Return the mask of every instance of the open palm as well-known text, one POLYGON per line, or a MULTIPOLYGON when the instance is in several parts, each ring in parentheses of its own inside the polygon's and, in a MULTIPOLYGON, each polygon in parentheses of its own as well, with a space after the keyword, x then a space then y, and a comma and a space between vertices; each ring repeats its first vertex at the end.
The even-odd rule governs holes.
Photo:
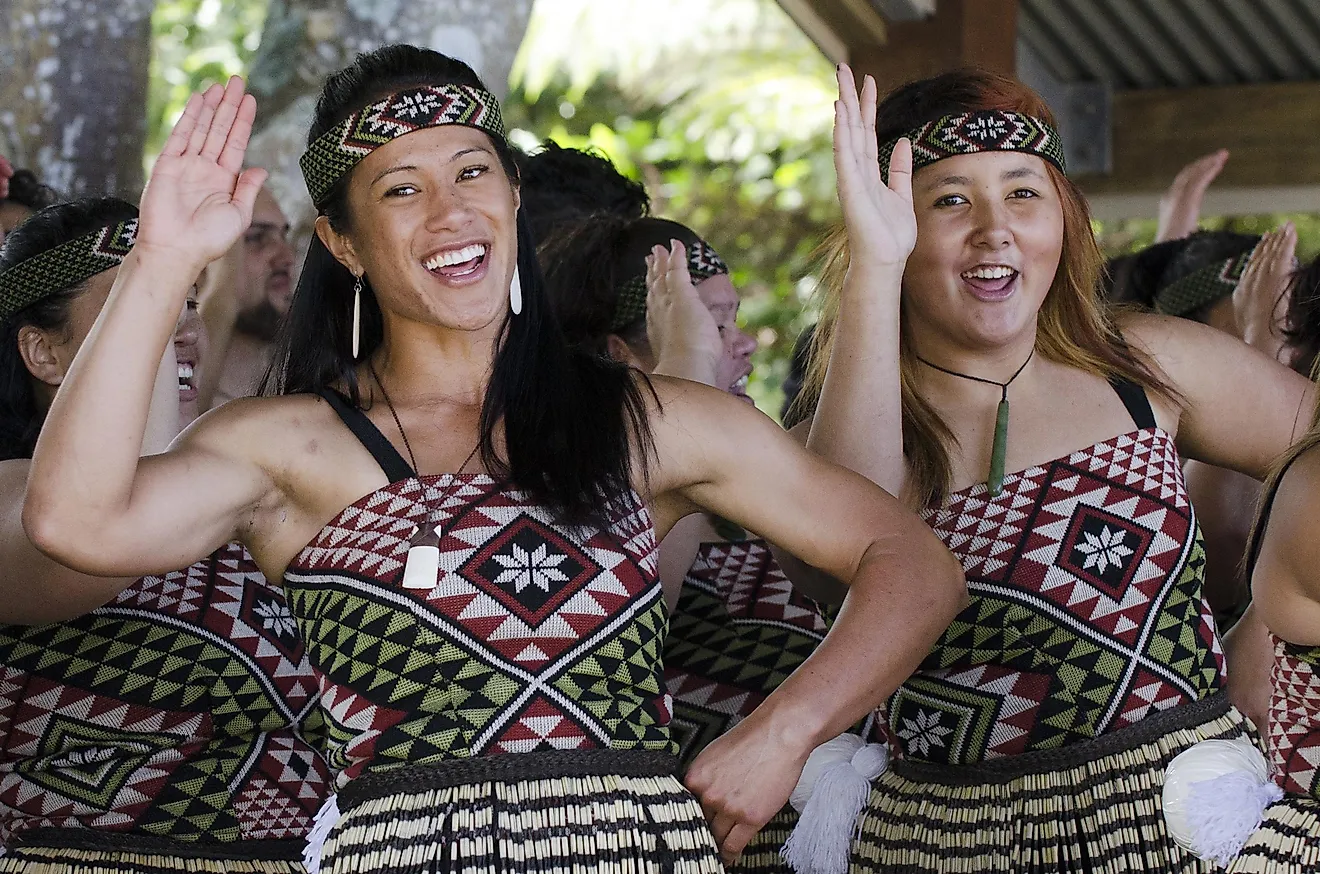
POLYGON ((840 65, 838 73, 840 97, 837 102, 834 135, 834 153, 839 197, 843 210, 852 261, 862 260, 876 266, 902 266, 915 245, 917 232, 912 193, 912 155, 910 141, 902 138, 895 147, 890 160, 888 184, 881 178, 876 133, 877 91, 874 79, 866 76, 859 101, 852 72, 847 65, 840 65))
POLYGON ((250 223, 255 199, 267 175, 264 170, 242 168, 255 114, 255 98, 245 94, 243 80, 233 76, 226 86, 214 85, 203 94, 193 94, 158 158, 142 198, 137 245, 148 250, 171 253, 201 268, 230 250, 250 223))

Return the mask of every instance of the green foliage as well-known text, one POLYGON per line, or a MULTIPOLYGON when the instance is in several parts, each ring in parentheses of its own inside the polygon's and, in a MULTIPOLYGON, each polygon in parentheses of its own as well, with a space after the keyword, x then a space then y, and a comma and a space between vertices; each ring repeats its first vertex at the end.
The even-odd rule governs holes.
POLYGON ((269 0, 158 0, 152 20, 152 55, 148 99, 148 135, 145 150, 148 162, 158 153, 190 94, 236 74, 244 74, 259 42, 269 0))

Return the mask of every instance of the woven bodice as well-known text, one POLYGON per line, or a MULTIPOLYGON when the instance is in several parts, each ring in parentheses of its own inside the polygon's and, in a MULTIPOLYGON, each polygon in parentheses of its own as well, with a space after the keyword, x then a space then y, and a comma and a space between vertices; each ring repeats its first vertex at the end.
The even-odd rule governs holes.
POLYGON ((1274 660, 1271 675, 1272 690, 1268 721, 1268 745, 1274 778, 1285 791, 1320 798, 1320 647, 1305 647, 1285 642, 1272 635, 1271 640, 1274 646, 1274 660))
POLYGON ((670 703, 661 671, 661 646, 666 630, 666 612, 656 570, 656 541, 649 513, 634 493, 623 494, 603 508, 604 525, 573 527, 562 525, 548 509, 482 475, 402 478, 352 504, 331 521, 288 567, 285 587, 318 677, 329 730, 329 757, 341 786, 359 775, 406 764, 425 765, 452 759, 556 749, 642 749, 670 751, 670 703), (439 579, 431 590, 402 588, 403 569, 413 531, 424 523, 442 527, 439 579))
POLYGON ((764 540, 702 543, 683 584, 664 650, 665 677, 674 699, 674 731, 684 762, 689 762, 709 743, 745 717, 809 657, 829 629, 821 607, 792 587, 764 540))
POLYGON ((242 547, 234 543, 184 571, 139 579, 109 604, 72 621, 35 627, 0 626, 0 843, 27 829, 79 827, 201 841, 301 840, 328 791, 328 769, 316 750, 323 725, 315 698, 316 684, 282 593, 266 581, 242 547))
POLYGON ((919 669, 888 701, 889 728, 906 758, 954 765, 1067 746, 1131 725, 1153 713, 1205 697, 1224 685, 1224 664, 1212 614, 1202 594, 1204 554, 1172 437, 1158 428, 1143 428, 1006 477, 1002 493, 992 499, 982 484, 951 495, 942 506, 926 508, 922 516, 963 565, 972 601, 946 630, 919 669))

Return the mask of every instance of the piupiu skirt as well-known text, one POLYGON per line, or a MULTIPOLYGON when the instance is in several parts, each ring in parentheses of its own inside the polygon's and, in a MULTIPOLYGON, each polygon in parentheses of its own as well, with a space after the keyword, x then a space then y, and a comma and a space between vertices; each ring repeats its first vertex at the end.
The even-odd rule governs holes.
POLYGON ((1215 871, 1215 867, 1179 847, 1167 833, 1161 804, 1165 767, 1179 753, 1201 740, 1255 735, 1254 727, 1221 694, 1157 714, 1121 730, 1060 750, 1024 754, 967 766, 946 766, 898 760, 877 781, 862 817, 850 867, 853 872, 983 874, 1059 874, 1063 872, 1160 872, 1166 874, 1215 871))
POLYGON ((1265 811, 1263 823, 1248 841, 1239 855, 1228 867, 1229 874, 1313 874, 1320 871, 1320 800, 1307 796, 1289 795, 1265 811))
POLYGON ((592 750, 504 755, 395 770, 356 779, 337 796, 341 816, 322 849, 321 874, 568 874, 572 872, 655 874, 719 874, 724 871, 699 803, 674 775, 677 760, 659 753, 592 750))
POLYGON ((0 871, 4 874, 180 874, 306 874, 301 859, 303 842, 294 840, 213 843, 172 840, 151 835, 101 831, 77 828, 49 828, 23 833, 0 860, 0 871))
POLYGON ((765 825, 749 843, 739 859, 733 864, 725 866, 728 874, 792 874, 792 870, 781 856, 781 850, 798 821, 798 814, 791 806, 787 805, 765 825))

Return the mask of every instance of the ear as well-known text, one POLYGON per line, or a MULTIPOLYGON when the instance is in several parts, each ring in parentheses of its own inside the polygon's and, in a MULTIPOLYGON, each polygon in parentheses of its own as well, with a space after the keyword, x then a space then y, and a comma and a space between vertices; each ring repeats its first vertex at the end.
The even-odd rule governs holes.
POLYGON ((616 334, 611 333, 606 336, 606 346, 609 357, 613 360, 644 371, 649 369, 646 363, 629 345, 623 338, 616 334))
POLYGON ((48 333, 30 325, 26 325, 19 329, 17 341, 19 352, 29 373, 39 381, 52 387, 56 387, 60 385, 65 374, 65 369, 56 351, 56 345, 48 333))
POLYGON ((332 228, 327 217, 322 215, 317 217, 314 225, 314 229, 317 236, 335 258, 356 277, 362 276, 365 270, 361 264, 348 237, 339 233, 332 228))

